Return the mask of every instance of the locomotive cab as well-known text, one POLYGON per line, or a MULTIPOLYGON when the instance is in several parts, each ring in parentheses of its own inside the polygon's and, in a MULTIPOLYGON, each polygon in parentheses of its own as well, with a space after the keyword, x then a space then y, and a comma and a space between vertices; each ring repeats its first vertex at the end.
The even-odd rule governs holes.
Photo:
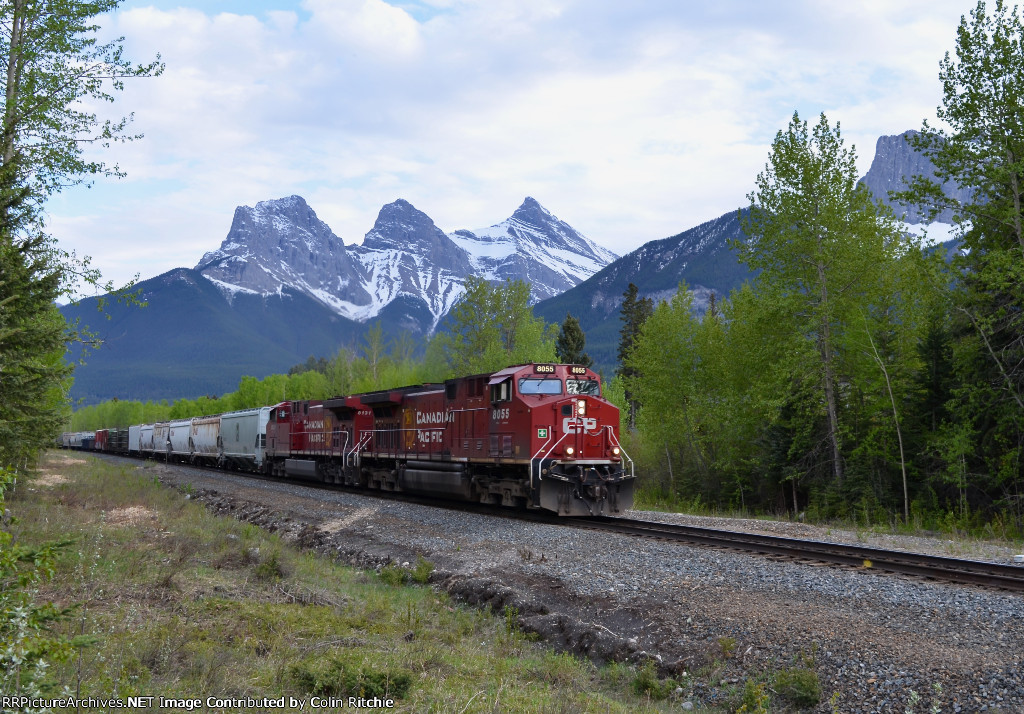
POLYGON ((582 365, 533 364, 506 369, 493 375, 490 381, 492 406, 491 456, 527 458, 530 499, 533 505, 565 515, 583 515, 616 514, 631 507, 634 481, 631 463, 618 442, 619 410, 601 396, 600 377, 582 365))

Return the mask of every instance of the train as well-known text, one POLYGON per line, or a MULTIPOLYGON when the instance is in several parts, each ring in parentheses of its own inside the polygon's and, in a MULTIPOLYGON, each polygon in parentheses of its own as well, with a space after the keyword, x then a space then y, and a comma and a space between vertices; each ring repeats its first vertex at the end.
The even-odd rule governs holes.
POLYGON ((448 499, 548 511, 564 516, 618 515, 632 507, 635 478, 633 463, 619 441, 619 409, 603 396, 600 375, 584 365, 534 363, 433 383, 316 400, 287 400, 274 405, 194 418, 86 432, 62 433, 60 446, 205 465, 278 477, 318 481, 358 488, 426 495, 448 499))

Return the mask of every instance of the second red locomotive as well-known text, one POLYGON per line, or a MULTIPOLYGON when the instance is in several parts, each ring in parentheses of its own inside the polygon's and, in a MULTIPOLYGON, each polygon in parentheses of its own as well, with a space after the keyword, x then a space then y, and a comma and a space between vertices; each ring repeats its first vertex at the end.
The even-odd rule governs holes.
POLYGON ((580 365, 530 364, 444 382, 322 400, 281 402, 273 407, 266 429, 265 470, 275 475, 304 477, 362 487, 436 495, 463 500, 544 509, 564 515, 616 515, 632 506, 634 479, 632 464, 619 443, 619 409, 602 397, 599 376, 580 365))

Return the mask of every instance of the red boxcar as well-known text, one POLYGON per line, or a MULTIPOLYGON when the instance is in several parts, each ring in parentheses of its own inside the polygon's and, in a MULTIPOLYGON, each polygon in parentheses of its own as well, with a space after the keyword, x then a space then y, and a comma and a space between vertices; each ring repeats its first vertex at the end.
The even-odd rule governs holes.
POLYGON ((266 470, 277 475, 308 477, 355 486, 440 495, 467 500, 540 508, 566 515, 614 514, 631 507, 634 481, 632 465, 619 444, 619 409, 601 397, 601 381, 595 372, 578 365, 530 364, 444 382, 316 401, 292 401, 276 405, 267 428, 266 470))

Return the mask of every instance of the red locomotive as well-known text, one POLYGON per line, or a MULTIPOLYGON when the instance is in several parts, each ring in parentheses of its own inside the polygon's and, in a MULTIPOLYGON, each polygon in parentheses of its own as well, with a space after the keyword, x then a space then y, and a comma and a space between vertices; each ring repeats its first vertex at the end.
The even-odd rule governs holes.
POLYGON ((306 477, 353 486, 436 495, 463 500, 545 509, 564 515, 617 514, 632 506, 634 479, 632 464, 619 443, 619 410, 601 396, 600 377, 588 368, 577 365, 531 364, 506 368, 498 372, 448 380, 443 384, 429 384, 322 400, 281 402, 274 407, 267 425, 264 470, 274 475, 306 477))

